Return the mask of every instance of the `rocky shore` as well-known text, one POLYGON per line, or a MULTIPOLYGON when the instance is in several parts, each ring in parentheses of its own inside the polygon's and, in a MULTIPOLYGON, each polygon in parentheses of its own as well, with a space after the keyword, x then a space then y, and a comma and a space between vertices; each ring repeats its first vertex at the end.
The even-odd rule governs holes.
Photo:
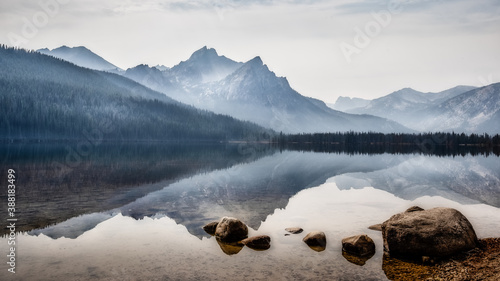
POLYGON ((478 247, 467 252, 452 257, 452 258, 440 261, 434 264, 415 263, 414 261, 407 261, 385 257, 383 263, 383 269, 387 277, 391 280, 451 280, 455 281, 476 280, 489 280, 493 281, 500 280, 500 238, 488 238, 484 239, 479 239, 479 243, 478 247))
MULTIPOLYGON (((414 206, 401 213, 396 214, 381 224, 370 226, 370 229, 381 231, 384 243, 382 268, 388 280, 500 280, 500 238, 478 239, 470 222, 458 210, 447 208, 435 208, 427 210, 414 206)), ((237 218, 223 217, 218 221, 209 223, 203 227, 206 232, 216 237, 217 242, 225 254, 232 255, 236 254, 245 246, 255 250, 268 250, 271 246, 271 238, 266 235, 259 235, 248 238, 248 227, 237 218)), ((348 261, 362 267, 375 253, 375 242, 365 234, 342 238, 342 255, 348 261)), ((325 233, 321 231, 311 231, 302 240, 313 250, 320 252, 326 249, 327 241, 325 233)), ((303 229, 299 227, 285 228, 286 236, 303 233, 303 229)))
POLYGON ((500 238, 488 238, 486 239, 480 239, 478 247, 466 253, 456 256, 449 260, 438 264, 433 267, 432 279, 437 280, 500 280, 500 238))

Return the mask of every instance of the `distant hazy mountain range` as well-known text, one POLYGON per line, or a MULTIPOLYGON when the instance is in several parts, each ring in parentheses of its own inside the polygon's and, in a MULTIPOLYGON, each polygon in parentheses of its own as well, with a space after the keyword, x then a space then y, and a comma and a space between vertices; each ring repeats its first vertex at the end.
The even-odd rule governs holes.
POLYGON ((245 63, 236 62, 223 56, 219 56, 215 50, 204 47, 192 54, 190 58, 169 69, 162 71, 155 67, 142 65, 126 70, 125 76, 182 102, 201 108, 257 123, 262 126, 289 133, 340 131, 347 131, 408 132, 412 131, 397 123, 378 117, 373 116, 343 113, 327 107, 325 103, 319 100, 303 96, 291 88, 286 78, 276 76, 263 62, 259 56, 245 63))
POLYGON ((231 116, 256 123, 262 126, 289 133, 339 131, 348 131, 407 132, 412 131, 398 123, 378 117, 365 115, 349 114, 333 110, 320 100, 304 97, 292 89, 285 78, 277 76, 257 57, 245 63, 236 62, 223 56, 219 56, 214 49, 204 47, 194 52, 188 60, 183 61, 171 68, 160 66, 150 67, 146 65, 139 65, 124 71, 114 70, 113 65, 82 47, 74 48, 61 47, 50 52, 51 55, 64 59, 79 65, 98 70, 104 70, 118 73, 176 100, 196 107, 231 116), (60 55, 59 49, 65 50, 65 56, 60 55))
MULTIPOLYGON (((286 78, 276 76, 259 57, 244 63, 235 61, 217 54, 216 50, 204 47, 194 52, 189 59, 170 68, 158 65, 153 67, 141 65, 123 71, 84 47, 71 48, 63 47, 48 52, 52 55, 92 69, 111 71, 122 75, 176 100, 200 108, 254 122, 262 126, 289 133, 341 131, 411 132, 422 131, 432 131, 499 132, 499 94, 497 85, 479 89, 468 86, 460 86, 438 93, 422 93, 409 88, 400 90, 378 99, 372 100, 340 97, 335 104, 327 106, 323 101, 303 96, 291 88, 286 78)), ((47 53, 45 48, 39 52, 47 53)))
POLYGON ((360 114, 369 114, 394 120, 412 129, 419 131, 449 131, 475 133, 500 133, 500 82, 485 87, 479 88, 468 86, 459 86, 437 93, 424 93, 408 88, 400 90, 383 97, 369 101, 365 100, 362 101, 341 97, 337 101, 333 108, 343 108, 346 112, 360 114))
POLYGON ((120 75, 80 67, 66 61, 35 52, 0 46, 0 127, 0 139, 36 139, 40 140, 53 139, 88 140, 89 145, 108 140, 207 140, 217 141, 268 138, 272 131, 251 123, 238 120, 228 116, 215 114, 183 104, 120 75))
POLYGON ((121 69, 102 58, 83 46, 70 48, 66 46, 62 46, 52 50, 46 48, 37 50, 37 52, 48 55, 56 57, 73 63, 79 66, 88 68, 96 70, 115 72, 120 71, 121 69))

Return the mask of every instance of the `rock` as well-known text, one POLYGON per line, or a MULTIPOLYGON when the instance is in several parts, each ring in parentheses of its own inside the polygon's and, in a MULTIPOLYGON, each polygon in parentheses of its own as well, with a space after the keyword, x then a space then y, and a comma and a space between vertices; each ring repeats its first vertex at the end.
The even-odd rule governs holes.
POLYGON ((298 234, 303 232, 303 229, 299 227, 290 227, 292 228, 287 228, 285 229, 286 231, 291 233, 294 234, 298 234))
POLYGON ((246 225, 238 219, 229 217, 223 217, 219 222, 216 228, 215 235, 221 242, 235 242, 240 241, 248 237, 248 229, 246 225))
POLYGON ((303 239, 303 241, 312 249, 319 252, 325 250, 326 248, 326 236, 324 232, 316 231, 315 231, 308 233, 303 239))
POLYGON ((409 208, 404 212, 410 213, 411 212, 424 211, 424 209, 418 206, 413 206, 409 208))
POLYGON ((369 236, 365 235, 356 235, 358 236, 353 236, 342 239, 342 246, 343 250, 352 255, 360 257, 372 257, 375 253, 375 244, 373 240, 369 236))
POLYGON ((368 227, 370 230, 381 231, 382 231, 382 224, 375 224, 377 225, 373 225, 368 227))
POLYGON ((242 240, 241 242, 248 247, 255 250, 265 250, 269 249, 271 245, 270 244, 271 239, 269 236, 265 235, 261 235, 259 236, 255 236, 242 240))
POLYGON ((417 258, 424 256, 433 257, 443 257, 452 255, 475 248, 477 244, 477 237, 473 228, 469 221, 459 211, 449 208, 435 208, 433 209, 400 213, 393 216, 382 224, 382 231, 384 243, 384 249, 389 255, 394 256, 417 258))
POLYGON ((218 221, 214 221, 214 222, 209 223, 204 226, 203 225, 203 230, 207 233, 213 236, 215 235, 216 229, 219 222, 218 221))

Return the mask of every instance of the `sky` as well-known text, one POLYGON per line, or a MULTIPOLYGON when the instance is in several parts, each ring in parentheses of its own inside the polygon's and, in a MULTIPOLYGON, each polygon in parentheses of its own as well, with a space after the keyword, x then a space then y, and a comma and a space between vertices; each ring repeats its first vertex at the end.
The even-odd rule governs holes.
POLYGON ((406 87, 425 92, 437 92, 459 85, 483 86, 500 81, 500 0, 357 0, 351 1, 299 0, 162 0, 90 0, 86 1, 68 0, 0 0, 0 44, 31 49, 84 46, 121 68, 126 69, 141 64, 173 66, 186 59, 195 51, 205 46, 216 49, 218 53, 236 61, 245 62, 258 55, 276 75, 286 77, 293 88, 303 95, 316 98, 332 104, 340 96, 374 99, 406 87))

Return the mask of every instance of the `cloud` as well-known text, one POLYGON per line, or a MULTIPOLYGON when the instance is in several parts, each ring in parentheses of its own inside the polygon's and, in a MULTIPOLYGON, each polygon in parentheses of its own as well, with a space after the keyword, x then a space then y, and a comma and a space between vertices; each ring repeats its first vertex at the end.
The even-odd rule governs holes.
MULTIPOLYGON (((72 1, 60 6, 60 12, 22 47, 36 49, 45 47, 54 48, 63 45, 73 46, 84 45, 120 67, 127 68, 141 63, 173 65, 189 57, 191 53, 205 45, 216 48, 219 53, 239 61, 246 61, 258 55, 280 76, 286 76, 293 87, 304 95, 317 97, 333 102, 332 96, 344 95, 369 97, 378 96, 409 86, 424 91, 442 90, 455 84, 473 84, 477 77, 493 74, 494 80, 500 75, 494 63, 499 61, 500 38, 498 27, 500 23, 500 1, 494 0, 317 0, 302 1, 296 0, 188 0, 184 1, 176 0, 88 0, 72 1), (390 24, 382 28, 361 53, 354 55, 352 65, 347 63, 338 45, 342 42, 353 43, 357 28, 362 30, 374 19, 372 13, 387 9, 389 1, 397 1, 403 8, 401 13, 392 15, 390 24)), ((19 33, 24 23, 23 18, 31 19, 41 9, 39 3, 59 0, 1 0, 0 5, 0 43, 7 43, 6 34, 13 31, 19 33)))

